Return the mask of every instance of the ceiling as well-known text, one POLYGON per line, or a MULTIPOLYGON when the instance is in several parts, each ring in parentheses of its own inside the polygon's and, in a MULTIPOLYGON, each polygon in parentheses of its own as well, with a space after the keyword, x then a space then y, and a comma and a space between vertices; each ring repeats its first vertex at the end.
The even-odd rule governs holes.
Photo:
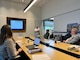
MULTIPOLYGON (((50 0, 39 0, 34 4, 37 6, 42 7, 47 4, 50 0)), ((8 1, 18 3, 24 4, 28 4, 31 0, 5 0, 8 1)))
POLYGON ((47 4, 50 0, 39 0, 34 4, 37 6, 42 7, 47 4))

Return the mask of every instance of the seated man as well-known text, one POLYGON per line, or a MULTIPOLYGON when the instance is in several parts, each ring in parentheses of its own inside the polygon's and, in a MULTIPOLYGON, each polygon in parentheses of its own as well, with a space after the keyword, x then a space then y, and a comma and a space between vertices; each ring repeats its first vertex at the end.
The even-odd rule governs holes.
POLYGON ((46 33, 44 34, 44 38, 47 39, 48 39, 50 34, 48 29, 47 31, 46 29, 46 33))
POLYGON ((80 39, 79 35, 77 33, 77 28, 72 28, 71 33, 71 37, 66 40, 65 43, 76 44, 78 44, 80 39))

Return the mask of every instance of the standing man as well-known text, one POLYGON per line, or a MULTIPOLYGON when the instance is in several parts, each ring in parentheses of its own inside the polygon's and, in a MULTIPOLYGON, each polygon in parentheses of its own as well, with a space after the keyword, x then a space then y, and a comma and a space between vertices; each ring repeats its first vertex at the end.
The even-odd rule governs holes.
POLYGON ((40 35, 40 28, 37 26, 36 26, 34 31, 35 33, 35 37, 39 37, 37 36, 40 35))

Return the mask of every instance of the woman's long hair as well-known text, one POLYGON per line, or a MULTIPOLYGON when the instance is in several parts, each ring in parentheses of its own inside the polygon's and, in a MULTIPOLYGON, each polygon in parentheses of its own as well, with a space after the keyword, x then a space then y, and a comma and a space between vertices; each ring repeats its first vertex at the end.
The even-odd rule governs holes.
POLYGON ((6 39, 7 38, 11 38, 12 36, 12 31, 10 26, 8 25, 3 25, 1 29, 0 40, 0 45, 2 45, 6 39))

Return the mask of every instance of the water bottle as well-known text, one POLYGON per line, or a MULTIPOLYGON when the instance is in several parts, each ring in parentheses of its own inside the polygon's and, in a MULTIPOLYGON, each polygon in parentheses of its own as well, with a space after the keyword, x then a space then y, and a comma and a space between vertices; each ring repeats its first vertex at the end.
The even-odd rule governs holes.
POLYGON ((29 44, 29 40, 28 38, 28 42, 29 44))

